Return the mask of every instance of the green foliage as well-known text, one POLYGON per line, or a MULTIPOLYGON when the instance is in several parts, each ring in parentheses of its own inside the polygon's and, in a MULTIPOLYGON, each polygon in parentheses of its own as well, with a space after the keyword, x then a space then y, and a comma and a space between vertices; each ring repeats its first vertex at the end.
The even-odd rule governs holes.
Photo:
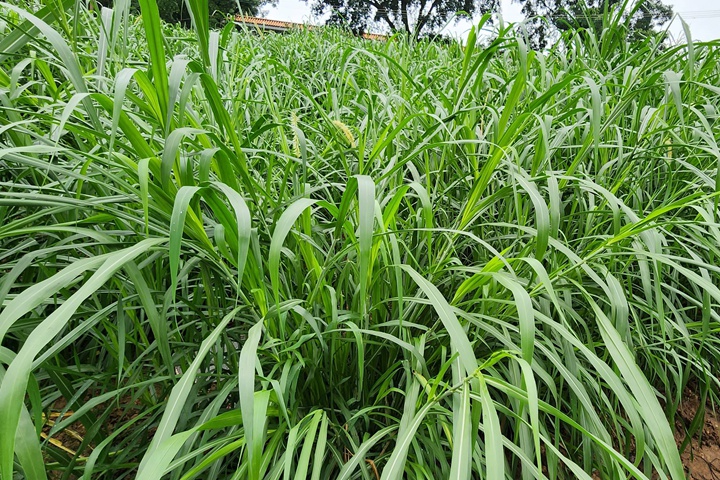
MULTIPOLYGON (((254 15, 258 14, 260 7, 265 4, 275 4, 276 0, 207 0, 203 3, 207 5, 210 23, 214 28, 219 28, 226 24, 228 17, 232 17, 237 13, 241 12, 247 15, 254 15)), ((179 24, 188 27, 191 25, 191 13, 187 5, 187 0, 156 0, 157 5, 162 19, 166 22, 179 24)), ((92 0, 105 7, 112 7, 117 0, 92 0)), ((133 9, 133 13, 140 13, 139 0, 131 0, 131 4, 133 9)))
POLYGON ((312 10, 317 15, 328 15, 327 24, 340 26, 347 28, 356 33, 365 32, 374 24, 379 24, 383 29, 388 29, 392 32, 405 32, 416 39, 422 36, 431 35, 450 21, 460 18, 458 14, 474 15, 499 10, 499 0, 437 0, 433 1, 421 0, 312 0, 312 10))
POLYGON ((638 1, 624 0, 512 0, 522 6, 522 12, 528 19, 528 30, 534 46, 540 48, 545 46, 556 31, 578 30, 587 31, 590 37, 601 38, 604 29, 610 27, 621 30, 620 34, 632 41, 641 40, 651 34, 655 33, 657 29, 671 20, 673 15, 672 7, 664 4, 662 0, 642 0, 638 1))
POLYGON ((371 43, 329 29, 262 36, 233 29, 209 30, 203 0, 190 0, 195 32, 161 22, 156 2, 142 0, 142 17, 131 16, 129 0, 99 11, 68 0, 29 9, 1 4, 0 61, 0 477, 9 478, 285 479, 604 478, 686 478, 673 435, 681 396, 692 387, 714 405, 720 392, 720 251, 719 42, 668 46, 652 35, 634 44, 610 33, 566 31, 547 52, 528 49, 516 27, 502 27, 481 49, 476 26, 465 46, 398 39, 371 43))

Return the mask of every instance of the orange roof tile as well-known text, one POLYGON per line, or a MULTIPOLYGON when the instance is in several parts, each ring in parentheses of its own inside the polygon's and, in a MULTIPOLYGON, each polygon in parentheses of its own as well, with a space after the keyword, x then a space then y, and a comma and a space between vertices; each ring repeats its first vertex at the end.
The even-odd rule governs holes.
POLYGON ((371 40, 385 41, 388 37, 386 35, 371 33, 363 33, 362 36, 363 38, 371 40))
MULTIPOLYGON (((311 29, 315 26, 298 23, 268 19, 259 17, 247 16, 238 13, 235 17, 235 22, 251 26, 256 26, 260 28, 267 28, 273 30, 277 30, 286 31, 294 28, 303 29, 311 29)), ((387 40, 387 36, 381 34, 365 33, 361 37, 371 40, 387 40)))
POLYGON ((259 17, 245 16, 238 13, 235 17, 235 22, 241 23, 260 26, 261 27, 274 27, 278 28, 289 29, 294 27, 299 28, 303 28, 304 24, 274 20, 259 17))

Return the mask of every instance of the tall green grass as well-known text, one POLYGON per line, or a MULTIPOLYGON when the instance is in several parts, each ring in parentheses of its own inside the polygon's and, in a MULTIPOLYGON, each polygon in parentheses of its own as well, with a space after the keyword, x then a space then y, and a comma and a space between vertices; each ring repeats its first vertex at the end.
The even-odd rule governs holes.
POLYGON ((201 3, 190 1, 196 25, 192 33, 161 24, 154 1, 141 0, 142 17, 128 16, 129 2, 117 1, 114 9, 87 10, 83 2, 57 1, 25 8, 1 4, 0 60, 0 478, 156 478, 299 479, 582 478, 685 478, 674 434, 676 410, 688 385, 699 389, 703 400, 718 401, 720 361, 719 83, 718 42, 668 46, 651 37, 644 44, 628 45, 616 19, 599 38, 569 33, 547 52, 528 51, 521 30, 505 26, 488 36, 487 17, 472 31, 467 46, 406 41, 368 42, 331 30, 265 36, 232 29, 209 31, 201 3))

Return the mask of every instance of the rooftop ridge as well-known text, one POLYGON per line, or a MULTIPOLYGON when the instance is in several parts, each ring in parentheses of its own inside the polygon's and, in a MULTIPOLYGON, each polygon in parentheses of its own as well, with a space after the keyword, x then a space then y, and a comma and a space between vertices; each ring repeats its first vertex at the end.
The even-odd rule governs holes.
MULTIPOLYGON (((301 30, 306 29, 320 28, 320 26, 308 24, 286 21, 275 20, 259 17, 240 14, 236 14, 234 18, 235 22, 238 23, 255 26, 265 29, 277 31, 287 31, 296 28, 301 30)), ((389 37, 385 35, 373 33, 362 33, 362 38, 373 40, 385 40, 389 37)))

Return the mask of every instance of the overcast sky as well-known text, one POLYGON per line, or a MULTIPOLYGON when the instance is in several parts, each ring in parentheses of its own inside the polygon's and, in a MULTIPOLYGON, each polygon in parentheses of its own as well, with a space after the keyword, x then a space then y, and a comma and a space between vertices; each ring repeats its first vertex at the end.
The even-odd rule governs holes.
MULTIPOLYGON (((681 15, 690 26, 693 39, 704 41, 720 38, 720 0, 665 0, 664 3, 672 5, 675 12, 681 15)), ((309 5, 300 0, 278 0, 278 6, 268 10, 266 18, 302 23, 322 23, 320 19, 312 19, 309 5)), ((508 0, 501 0, 503 16, 507 22, 521 21, 523 17, 520 12, 520 6, 508 0)), ((455 25, 451 25, 445 32, 464 37, 472 24, 468 21, 462 21, 455 25)), ((674 38, 678 39, 684 37, 681 23, 675 20, 671 26, 670 30, 674 38)))

